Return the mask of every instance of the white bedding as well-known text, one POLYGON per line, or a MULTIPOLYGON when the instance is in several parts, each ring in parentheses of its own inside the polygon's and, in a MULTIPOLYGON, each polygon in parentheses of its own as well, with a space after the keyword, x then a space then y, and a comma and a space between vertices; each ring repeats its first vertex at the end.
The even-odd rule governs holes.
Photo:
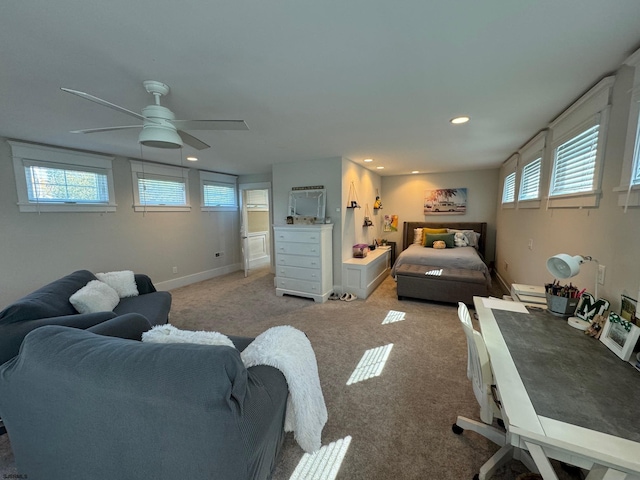
POLYGON ((489 270, 474 247, 460 247, 441 249, 427 248, 420 245, 412 244, 405 250, 401 252, 393 266, 391 273, 394 279, 396 270, 400 265, 409 264, 476 270, 482 272, 484 276, 488 286, 491 286, 491 278, 489 270))

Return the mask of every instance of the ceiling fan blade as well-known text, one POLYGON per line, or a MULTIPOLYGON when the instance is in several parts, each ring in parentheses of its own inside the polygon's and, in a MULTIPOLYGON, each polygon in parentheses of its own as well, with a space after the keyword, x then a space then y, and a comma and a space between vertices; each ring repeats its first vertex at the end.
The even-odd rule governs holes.
POLYGON ((61 87, 61 90, 91 101, 103 106, 111 108, 115 110, 129 115, 142 120, 150 120, 140 114, 119 106, 89 94, 83 92, 61 87))
POLYGON ((96 128, 77 130, 72 131, 69 133, 92 133, 109 131, 136 128, 142 128, 144 125, 132 125, 128 126, 124 126, 108 127, 96 128))
POLYGON ((248 127, 244 120, 173 120, 172 122, 178 129, 191 130, 248 130, 248 127))
POLYGON ((210 147, 211 146, 185 132, 178 129, 178 133, 184 143, 198 150, 202 150, 210 147))

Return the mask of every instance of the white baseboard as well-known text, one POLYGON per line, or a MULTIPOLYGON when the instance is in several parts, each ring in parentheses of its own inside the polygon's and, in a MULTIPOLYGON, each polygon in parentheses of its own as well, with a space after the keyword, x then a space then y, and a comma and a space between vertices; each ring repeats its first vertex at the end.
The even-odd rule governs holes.
POLYGON ((505 290, 509 292, 511 290, 511 286, 506 283, 505 281, 496 270, 495 273, 495 274, 497 278, 504 288, 505 290))
POLYGON ((157 283, 155 286, 157 290, 162 290, 166 291, 178 288, 226 274, 241 270, 241 264, 237 263, 222 267, 201 272, 157 283))

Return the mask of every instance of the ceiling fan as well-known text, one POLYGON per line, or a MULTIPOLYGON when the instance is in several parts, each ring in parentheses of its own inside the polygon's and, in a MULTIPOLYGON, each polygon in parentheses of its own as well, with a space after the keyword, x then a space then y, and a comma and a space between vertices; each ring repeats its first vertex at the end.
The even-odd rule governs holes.
POLYGON ((143 145, 152 147, 170 149, 180 148, 186 144, 198 150, 203 150, 211 146, 184 131, 185 130, 249 130, 244 120, 176 120, 173 112, 160 104, 160 98, 169 93, 169 85, 156 81, 149 80, 143 82, 146 91, 155 97, 155 103, 142 108, 142 115, 84 92, 65 88, 60 89, 64 91, 132 116, 142 121, 142 125, 132 125, 74 130, 70 133, 92 133, 135 128, 141 128, 138 141, 143 145))

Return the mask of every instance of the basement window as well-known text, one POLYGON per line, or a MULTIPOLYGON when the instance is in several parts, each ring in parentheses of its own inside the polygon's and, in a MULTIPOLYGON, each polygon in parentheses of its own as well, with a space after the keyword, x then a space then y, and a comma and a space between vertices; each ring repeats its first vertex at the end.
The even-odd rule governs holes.
POLYGON ((21 212, 112 212, 116 210, 114 195, 112 168, 112 157, 46 146, 13 141, 8 141, 11 145, 18 196, 18 206, 21 212))
POLYGON ((551 148, 553 161, 550 182, 548 208, 569 208, 598 207, 601 194, 601 174, 603 166, 611 93, 615 77, 611 76, 602 80, 550 124, 551 148))
POLYGON ((188 181, 188 175, 189 169, 185 168, 137 161, 131 161, 134 196, 134 208, 135 212, 162 211, 190 211, 188 181))
POLYGON ((238 211, 238 194, 236 182, 237 178, 231 175, 217 173, 204 171, 200 171, 201 194, 202 198, 201 211, 238 211))

